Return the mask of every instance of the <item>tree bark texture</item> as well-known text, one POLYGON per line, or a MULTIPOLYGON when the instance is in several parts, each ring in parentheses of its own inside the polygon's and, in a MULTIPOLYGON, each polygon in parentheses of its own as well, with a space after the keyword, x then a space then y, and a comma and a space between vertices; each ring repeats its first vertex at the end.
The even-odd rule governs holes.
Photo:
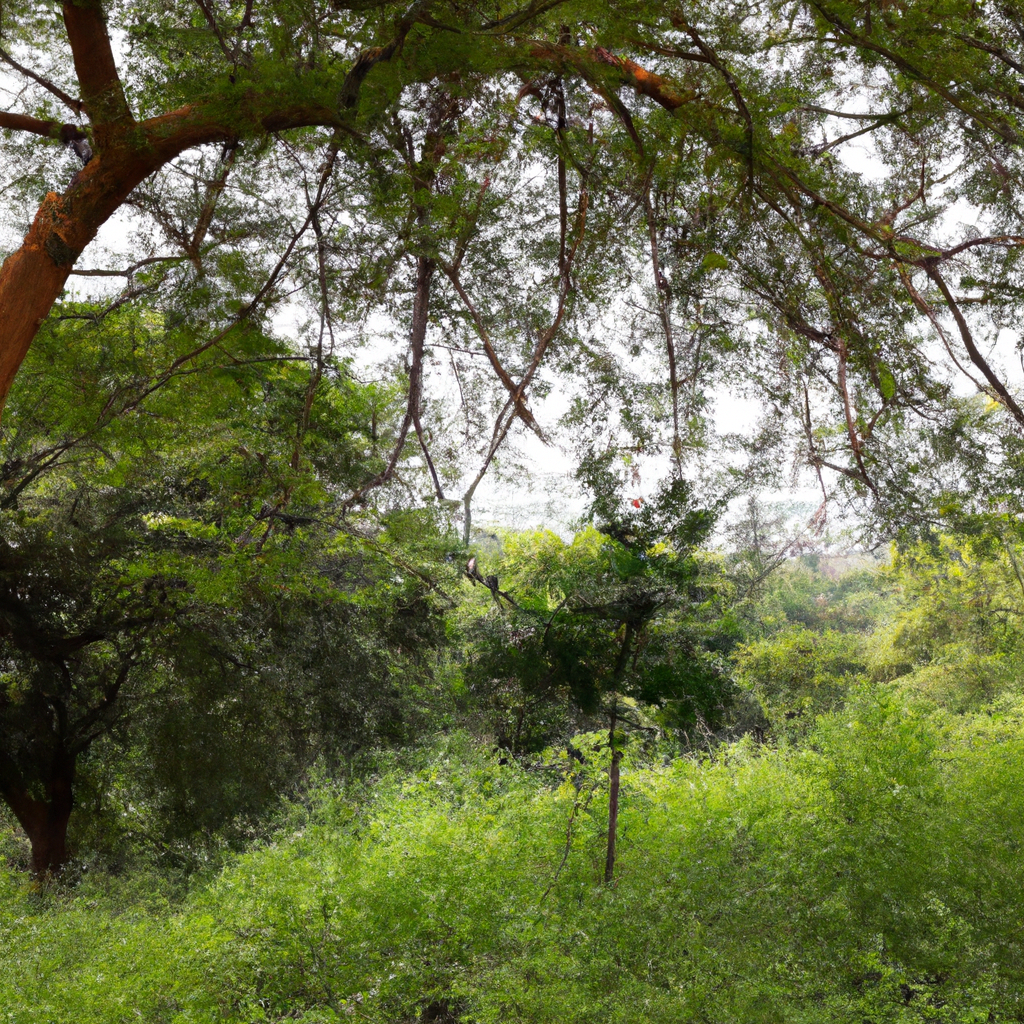
POLYGON ((33 794, 13 780, 0 777, 0 794, 10 807, 29 840, 31 847, 31 870, 37 877, 52 877, 61 871, 68 859, 67 835, 69 822, 74 803, 73 791, 75 772, 75 755, 64 750, 59 750, 54 753, 43 793, 33 794))
POLYGON ((616 710, 613 705, 609 727, 609 743, 611 750, 611 761, 609 769, 610 788, 609 793, 609 812, 606 860, 604 879, 605 883, 613 882, 616 853, 617 824, 619 801, 621 751, 617 747, 615 737, 617 718, 616 710))

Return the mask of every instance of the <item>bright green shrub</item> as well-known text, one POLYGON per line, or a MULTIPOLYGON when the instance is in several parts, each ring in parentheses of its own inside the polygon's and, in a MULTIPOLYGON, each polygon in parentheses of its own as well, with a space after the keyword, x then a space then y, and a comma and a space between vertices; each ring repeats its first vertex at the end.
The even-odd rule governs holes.
POLYGON ((746 740, 704 760, 645 761, 639 747, 624 760, 619 872, 613 887, 602 884, 605 754, 592 751, 596 737, 579 737, 586 765, 551 752, 533 769, 501 764, 463 738, 448 740, 410 769, 390 770, 367 792, 323 790, 283 828, 276 842, 241 857, 178 905, 154 893, 147 906, 117 883, 86 880, 75 894, 32 893, 6 878, 0 915, 0 1003, 9 1022, 285 1022, 459 1020, 481 1024, 743 1022, 959 1022, 1015 1020, 1024 1009, 1024 952, 1020 922, 1024 835, 1024 712, 1011 703, 986 715, 957 718, 874 687, 859 686, 841 712, 821 718, 803 748, 758 748, 746 740))

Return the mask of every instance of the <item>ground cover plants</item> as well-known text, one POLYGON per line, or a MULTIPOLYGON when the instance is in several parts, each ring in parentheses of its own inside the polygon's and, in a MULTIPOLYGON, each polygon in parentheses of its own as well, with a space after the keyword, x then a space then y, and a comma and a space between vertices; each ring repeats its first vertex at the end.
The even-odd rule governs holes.
MULTIPOLYGON (((639 749, 624 761, 619 875, 613 888, 603 884, 603 809, 591 792, 598 768, 548 752, 544 765, 503 764, 464 735, 455 735, 375 774, 373 790, 323 787, 287 811, 272 838, 230 861, 180 899, 168 901, 153 880, 86 879, 75 893, 30 890, 15 876, 5 878, 2 1000, 10 1020, 309 1021, 459 1019, 487 1021, 616 1020, 1013 1020, 1020 1012, 1022 955, 1018 939, 1023 725, 1019 700, 997 712, 958 717, 864 686, 841 713, 822 718, 806 746, 758 751, 748 739, 701 758, 674 759, 639 749)), ((575 737, 578 750, 596 747, 599 733, 575 737)))

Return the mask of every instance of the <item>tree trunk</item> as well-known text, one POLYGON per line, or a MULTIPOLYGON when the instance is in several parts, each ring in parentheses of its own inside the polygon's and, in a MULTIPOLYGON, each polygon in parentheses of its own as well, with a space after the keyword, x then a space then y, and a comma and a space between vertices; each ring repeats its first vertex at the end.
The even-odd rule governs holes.
POLYGON ((74 257, 64 257, 59 265, 46 249, 47 235, 42 222, 47 205, 45 201, 22 247, 8 258, 0 269, 0 379, 0 409, 41 321, 45 318, 66 282, 74 257))
POLYGON ((609 743, 612 753, 609 774, 610 781, 608 834, 606 862, 604 879, 606 883, 611 883, 613 879, 616 853, 616 842, 620 777, 620 764, 622 753, 616 746, 615 731, 617 720, 616 708, 613 706, 610 718, 609 737, 609 743))
POLYGON ((75 755, 61 751, 54 754, 43 798, 33 796, 26 789, 9 784, 0 786, 0 790, 31 843, 31 870, 37 877, 50 877, 59 874, 68 860, 67 834, 70 817, 74 805, 73 788, 75 772, 75 755))
POLYGON ((146 153, 131 160, 118 161, 96 157, 73 180, 64 194, 48 193, 41 203, 33 223, 20 248, 11 254, 0 268, 0 412, 16 374, 42 322, 60 295, 75 262, 101 226, 122 203, 135 186, 147 177, 158 163, 146 153))

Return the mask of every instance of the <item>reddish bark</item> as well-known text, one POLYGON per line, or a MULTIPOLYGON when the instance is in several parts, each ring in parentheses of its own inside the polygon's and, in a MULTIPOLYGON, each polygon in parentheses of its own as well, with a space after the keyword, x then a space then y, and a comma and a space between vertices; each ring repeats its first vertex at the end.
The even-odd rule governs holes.
MULTIPOLYGON (((187 106, 138 124, 132 118, 117 72, 101 4, 96 0, 65 0, 63 15, 85 110, 89 117, 97 155, 76 175, 63 195, 47 194, 22 245, 0 267, 0 412, 19 368, 41 323, 62 291, 72 266, 103 224, 143 180, 186 149, 238 136, 244 122, 268 132, 302 126, 338 123, 338 112, 317 104, 260 110, 260 97, 240 94, 232 118, 210 119, 198 106, 187 106)), ((0 111, 0 127, 51 137, 59 135, 59 123, 0 111)), ((359 66, 359 82, 382 55, 374 55, 359 66)))
POLYGON ((44 120, 27 115, 0 111, 0 128, 26 132, 46 137, 56 136, 60 126, 56 121, 44 120))
POLYGON ((63 197, 51 192, 47 194, 21 247, 8 258, 0 269, 0 409, 41 322, 61 293, 70 271, 82 251, 95 236, 99 228, 121 204, 134 187, 153 171, 154 153, 132 154, 133 160, 119 160, 115 152, 96 158, 78 174, 63 197))
POLYGON ((133 122, 118 74, 100 0, 65 0, 62 12, 85 110, 97 132, 97 141, 102 145, 105 134, 119 126, 133 122))
MULTIPOLYGON (((253 91, 237 94, 229 105, 221 96, 214 118, 199 105, 190 105, 140 123, 134 121, 118 76, 100 0, 64 0, 63 15, 81 93, 81 106, 88 113, 95 157, 76 175, 63 195, 47 194, 21 247, 0 267, 0 413, 16 374, 41 323, 61 293, 75 261, 100 228, 139 183, 182 152, 204 144, 235 139, 242 134, 283 131, 292 128, 321 125, 344 129, 346 112, 356 106, 360 87, 371 69, 399 51, 415 19, 403 19, 396 27, 396 36, 388 45, 369 48, 358 56, 341 86, 338 108, 317 104, 279 106, 280 100, 253 91)), ((574 51, 570 47, 535 42, 528 45, 531 60, 593 76, 598 65, 618 71, 623 81, 672 111, 688 100, 658 76, 604 50, 574 51)), ((56 138, 60 135, 61 124, 19 114, 0 111, 0 127, 56 138)))
POLYGON ((602 47, 596 47, 593 52, 596 59, 620 71, 627 84, 631 85, 637 92, 648 97, 669 111, 674 111, 696 98, 696 94, 692 89, 682 93, 663 77, 648 71, 634 61, 614 55, 602 47))
MULTIPOLYGON (((232 138, 238 129, 208 118, 198 107, 188 106, 109 134, 102 152, 77 174, 63 195, 48 192, 22 245, 0 268, 0 410, 39 326, 62 291, 74 263, 108 218, 122 205, 133 189, 155 171, 187 149, 232 138)), ((266 132, 337 121, 337 114, 322 106, 286 108, 264 114, 258 121, 266 132)))

